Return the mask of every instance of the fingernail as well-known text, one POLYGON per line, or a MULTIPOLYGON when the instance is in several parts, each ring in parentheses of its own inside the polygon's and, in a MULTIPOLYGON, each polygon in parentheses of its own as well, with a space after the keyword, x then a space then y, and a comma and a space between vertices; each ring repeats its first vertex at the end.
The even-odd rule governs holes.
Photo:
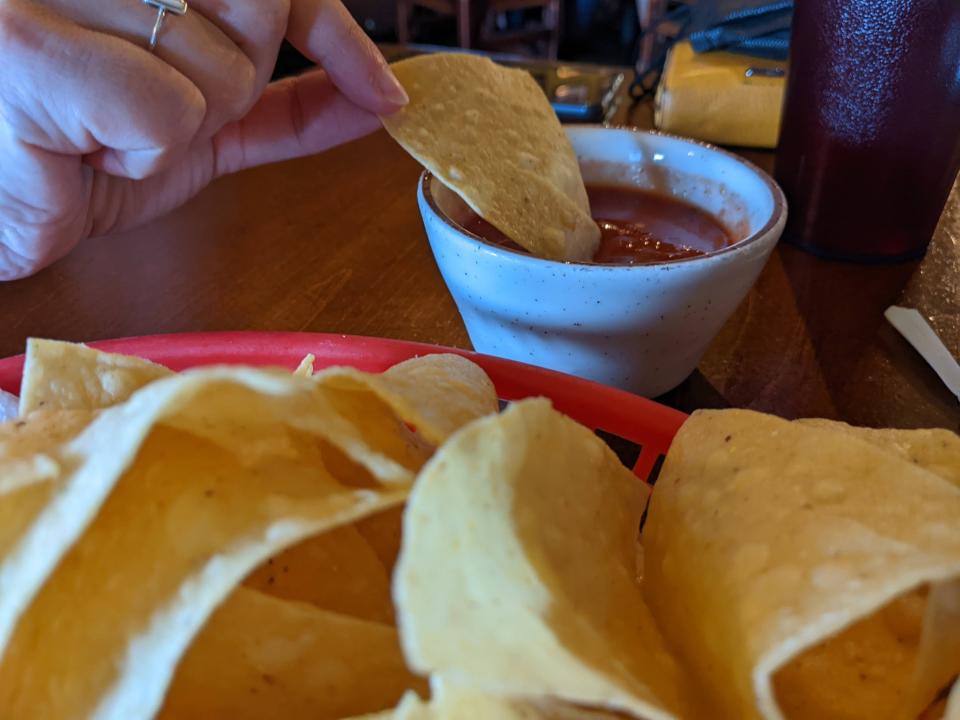
POLYGON ((405 106, 409 101, 409 97, 400 83, 389 68, 385 66, 380 76, 379 85, 383 97, 391 103, 400 106, 405 106))

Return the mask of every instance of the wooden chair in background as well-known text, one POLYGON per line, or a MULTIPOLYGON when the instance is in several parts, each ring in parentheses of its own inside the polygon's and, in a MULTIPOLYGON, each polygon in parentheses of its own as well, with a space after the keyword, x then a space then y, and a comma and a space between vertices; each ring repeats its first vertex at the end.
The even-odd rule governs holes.
POLYGON ((457 31, 457 41, 459 46, 466 49, 472 49, 475 43, 476 5, 475 0, 397 0, 397 33, 400 44, 409 44, 411 40, 411 21, 413 12, 416 7, 426 8, 442 16, 452 16, 456 19, 457 31))
POLYGON ((397 0, 397 30, 399 42, 404 45, 411 42, 411 18, 415 7, 427 8, 440 15, 454 17, 457 25, 457 41, 459 46, 466 49, 512 50, 519 46, 545 44, 545 56, 556 60, 559 47, 562 11, 561 0, 397 0), (509 11, 540 9, 541 17, 538 22, 518 30, 499 30, 497 17, 509 11))
POLYGON ((638 73, 642 74, 646 72, 653 66, 656 54, 658 39, 656 28, 666 9, 667 4, 666 0, 636 0, 637 13, 641 34, 641 38, 637 68, 638 73))

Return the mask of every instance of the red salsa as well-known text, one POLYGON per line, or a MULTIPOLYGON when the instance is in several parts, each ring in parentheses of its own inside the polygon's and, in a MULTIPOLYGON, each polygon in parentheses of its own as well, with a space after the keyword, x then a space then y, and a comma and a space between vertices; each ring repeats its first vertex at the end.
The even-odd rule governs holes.
MULTIPOLYGON (((733 237, 719 220, 705 211, 679 199, 655 192, 629 187, 587 184, 592 215, 602 231, 600 246, 592 261, 599 264, 626 265, 646 264, 705 255, 733 244, 733 237)), ((521 252, 526 252, 481 217, 474 215, 462 226, 468 231, 486 240, 521 252)))

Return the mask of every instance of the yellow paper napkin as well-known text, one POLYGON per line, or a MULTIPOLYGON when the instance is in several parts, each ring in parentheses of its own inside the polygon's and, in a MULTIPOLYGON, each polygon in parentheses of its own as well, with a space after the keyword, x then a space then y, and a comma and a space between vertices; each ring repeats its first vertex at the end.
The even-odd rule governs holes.
POLYGON ((777 143, 785 81, 784 77, 772 77, 763 73, 787 70, 784 62, 763 60, 720 51, 697 54, 686 41, 675 44, 668 56, 655 100, 655 124, 661 130, 718 144, 765 148, 774 148, 777 143))

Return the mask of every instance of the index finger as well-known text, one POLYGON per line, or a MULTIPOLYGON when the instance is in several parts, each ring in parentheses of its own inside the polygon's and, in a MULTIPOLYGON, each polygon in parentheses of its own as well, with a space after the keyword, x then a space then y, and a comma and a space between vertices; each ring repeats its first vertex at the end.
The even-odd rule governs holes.
POLYGON ((321 65, 340 92, 360 107, 377 114, 389 114, 398 110, 408 102, 408 97, 374 43, 369 39, 339 0, 292 0, 287 33, 287 38, 300 52, 321 65))

